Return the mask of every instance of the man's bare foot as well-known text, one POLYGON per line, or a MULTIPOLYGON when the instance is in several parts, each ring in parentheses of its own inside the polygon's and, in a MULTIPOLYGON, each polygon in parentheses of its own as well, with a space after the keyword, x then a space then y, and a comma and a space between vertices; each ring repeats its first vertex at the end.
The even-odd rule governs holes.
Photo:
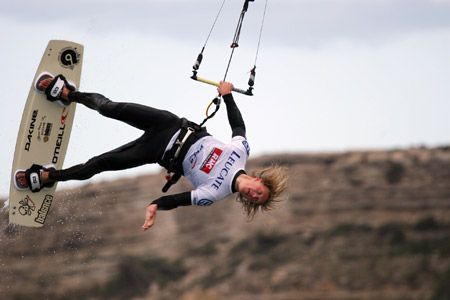
MULTIPOLYGON (((53 78, 47 78, 38 83, 38 87, 44 90, 46 90, 50 84, 53 80, 53 78)), ((70 91, 68 88, 64 87, 61 95, 61 99, 69 101, 68 96, 68 95, 70 91)))
POLYGON ((48 89, 47 88, 53 80, 53 78, 47 78, 45 79, 40 82, 39 81, 38 87, 44 90, 48 89))
MULTIPOLYGON (((26 176, 25 172, 19 172, 16 174, 16 178, 20 185, 24 187, 28 187, 28 182, 27 184, 26 176)), ((41 180, 42 180, 41 184, 44 185, 54 182, 49 178, 49 172, 47 171, 43 171, 41 174, 41 180)))

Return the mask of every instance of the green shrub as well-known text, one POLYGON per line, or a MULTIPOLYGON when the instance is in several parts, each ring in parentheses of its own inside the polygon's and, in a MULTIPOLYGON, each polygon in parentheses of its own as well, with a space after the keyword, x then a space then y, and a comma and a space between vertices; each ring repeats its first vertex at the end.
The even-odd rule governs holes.
POLYGON ((404 166, 400 163, 389 161, 388 160, 385 172, 385 176, 386 180, 389 184, 395 184, 400 183, 404 175, 405 169, 404 171, 404 166))
POLYGON ((431 300, 449 300, 450 298, 450 283, 449 285, 450 279, 450 269, 448 269, 441 277, 438 281, 435 287, 431 300))
POLYGON ((378 227, 377 234, 378 236, 384 238, 388 238, 391 245, 396 245, 404 243, 406 241, 406 237, 404 233, 404 229, 402 225, 393 223, 389 223, 384 225, 379 228, 378 227))
POLYGON ((419 230, 422 231, 439 229, 439 225, 438 223, 433 216, 429 216, 418 220, 414 227, 415 230, 419 230))
POLYGON ((367 225, 359 225, 347 223, 343 223, 336 226, 329 231, 328 234, 329 237, 347 235, 352 233, 359 232, 367 233, 372 231, 373 230, 371 226, 367 225))
POLYGON ((427 256, 436 253, 442 256, 450 256, 450 237, 442 237, 444 238, 432 239, 428 238, 415 241, 410 241, 395 250, 395 254, 399 255, 408 254, 419 255, 423 255, 427 256))
POLYGON ((169 283, 180 280, 187 272, 183 265, 178 261, 172 262, 162 258, 123 257, 117 267, 116 274, 102 287, 97 292, 98 296, 105 299, 113 298, 128 299, 132 297, 145 295, 151 283, 155 283, 163 287, 169 283))

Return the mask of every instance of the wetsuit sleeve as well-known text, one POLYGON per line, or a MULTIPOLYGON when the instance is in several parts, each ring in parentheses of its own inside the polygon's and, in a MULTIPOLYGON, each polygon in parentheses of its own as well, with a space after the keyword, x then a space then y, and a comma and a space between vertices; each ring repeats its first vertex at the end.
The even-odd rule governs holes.
POLYGON ((226 105, 228 118, 232 131, 232 137, 239 136, 241 136, 245 137, 246 131, 246 129, 245 124, 239 109, 238 108, 235 102, 231 93, 230 94, 224 95, 223 98, 226 105))
POLYGON ((170 210, 178 207, 179 206, 186 206, 191 205, 191 192, 182 192, 184 193, 175 194, 171 195, 163 196, 153 201, 151 204, 157 204, 158 206, 158 210, 170 210))

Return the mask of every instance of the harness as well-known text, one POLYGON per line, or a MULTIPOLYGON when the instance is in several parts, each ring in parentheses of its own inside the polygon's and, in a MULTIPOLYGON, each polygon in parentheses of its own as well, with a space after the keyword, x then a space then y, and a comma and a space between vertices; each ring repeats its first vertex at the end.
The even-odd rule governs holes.
POLYGON ((190 121, 185 118, 182 118, 180 132, 176 140, 171 149, 166 152, 159 164, 167 169, 167 174, 165 177, 167 181, 162 190, 164 193, 168 191, 170 187, 178 181, 184 173, 182 165, 185 156, 191 146, 202 137, 210 135, 206 130, 206 128, 200 126, 195 123, 190 121))

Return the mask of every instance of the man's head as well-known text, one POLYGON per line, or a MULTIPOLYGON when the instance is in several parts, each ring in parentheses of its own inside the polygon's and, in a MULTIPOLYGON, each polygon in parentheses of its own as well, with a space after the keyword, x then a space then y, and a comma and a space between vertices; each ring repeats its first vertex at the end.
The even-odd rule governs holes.
POLYGON ((279 198, 287 188, 288 177, 287 168, 277 165, 272 165, 272 166, 259 170, 257 170, 251 174, 251 179, 246 181, 244 184, 240 185, 237 201, 241 203, 248 217, 251 221, 258 210, 264 211, 268 211, 274 208, 277 203, 281 202, 286 199, 279 198))
POLYGON ((260 205, 267 201, 269 197, 270 192, 268 188, 264 185, 261 178, 255 177, 251 177, 251 178, 243 182, 239 186, 239 190, 240 196, 244 198, 245 200, 255 204, 259 204, 260 205))

